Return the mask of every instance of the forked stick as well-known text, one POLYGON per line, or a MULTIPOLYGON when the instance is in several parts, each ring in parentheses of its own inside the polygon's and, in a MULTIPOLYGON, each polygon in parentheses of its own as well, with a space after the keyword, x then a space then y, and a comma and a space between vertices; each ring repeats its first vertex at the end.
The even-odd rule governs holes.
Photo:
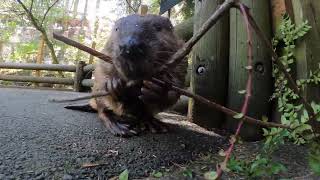
MULTIPOLYGON (((178 87, 173 84, 168 83, 155 78, 152 78, 153 82, 163 86, 169 86, 173 90, 183 95, 187 96, 207 105, 212 108, 217 109, 232 117, 238 113, 228 108, 218 104, 203 97, 182 89, 178 87)), ((111 59, 110 57, 102 53, 98 52, 95 50, 70 39, 65 37, 57 39, 63 42, 68 42, 72 41, 72 43, 66 43, 74 47, 78 48, 80 46, 85 48, 80 49, 88 53, 101 59, 101 60, 105 60, 106 57, 106 62, 110 63, 109 59, 111 59), (96 54, 100 54, 97 57, 96 54), (103 54, 103 56, 100 55, 103 54)), ((251 117, 245 116, 241 119, 236 119, 238 120, 242 120, 247 123, 252 124, 259 126, 266 127, 276 127, 285 128, 287 129, 291 127, 285 125, 274 123, 261 121, 251 117)), ((94 98, 98 97, 107 96, 104 94, 96 94, 96 93, 91 95, 73 99, 53 100, 50 101, 55 102, 71 102, 81 100, 94 98)))

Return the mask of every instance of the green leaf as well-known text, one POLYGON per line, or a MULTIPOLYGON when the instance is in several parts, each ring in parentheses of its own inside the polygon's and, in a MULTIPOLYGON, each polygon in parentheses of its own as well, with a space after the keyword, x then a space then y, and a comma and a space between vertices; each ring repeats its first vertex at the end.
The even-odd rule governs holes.
POLYGON ((246 90, 239 90, 238 93, 241 94, 245 94, 246 92, 246 90))
POLYGON ((193 174, 191 170, 188 169, 183 172, 183 176, 191 178, 193 178, 193 174))
POLYGON ((129 176, 129 172, 126 168, 126 170, 122 172, 119 176, 119 180, 128 180, 129 176))
POLYGON ((217 175, 216 171, 210 171, 204 174, 204 178, 207 180, 213 180, 217 179, 218 176, 217 175))
POLYGON ((298 133, 301 133, 307 130, 312 130, 312 126, 311 126, 308 124, 303 124, 301 125, 294 130, 298 133))
POLYGON ((317 175, 320 175, 320 145, 315 143, 314 143, 311 148, 310 150, 309 159, 308 157, 309 161, 309 165, 314 173, 317 175))
POLYGON ((161 178, 163 175, 163 173, 159 172, 152 174, 153 176, 157 178, 161 178))
POLYGON ((263 123, 264 122, 268 122, 269 121, 267 116, 263 115, 262 118, 263 123))
POLYGON ((234 116, 232 117, 236 119, 241 119, 245 116, 243 115, 245 114, 239 113, 234 116))
POLYGON ((263 136, 267 136, 269 133, 267 129, 263 128, 263 136))
POLYGON ((250 70, 254 69, 253 68, 252 66, 246 66, 245 69, 250 70))

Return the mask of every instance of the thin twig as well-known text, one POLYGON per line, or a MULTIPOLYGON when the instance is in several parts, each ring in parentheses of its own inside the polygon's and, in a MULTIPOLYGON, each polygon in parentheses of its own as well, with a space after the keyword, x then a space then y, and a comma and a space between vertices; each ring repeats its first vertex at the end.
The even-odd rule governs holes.
POLYGON ((126 2, 130 9, 135 13, 137 13, 139 11, 139 7, 140 7, 142 2, 140 1, 142 0, 140 0, 136 9, 134 8, 128 0, 126 0, 126 2))
POLYGON ((31 13, 32 13, 34 2, 34 0, 31 0, 31 5, 29 11, 31 13))
POLYGON ((105 166, 108 164, 106 163, 85 163, 80 167, 85 168, 93 168, 101 166, 105 166))
POLYGON ((69 99, 53 99, 50 100, 48 101, 58 103, 71 102, 85 100, 95 98, 106 96, 110 95, 109 94, 108 92, 98 92, 90 95, 84 96, 83 96, 75 98, 69 99))
MULTIPOLYGON (((251 96, 252 86, 252 61, 253 57, 252 42, 252 35, 251 28, 248 18, 248 16, 246 8, 247 8, 244 4, 240 3, 239 2, 239 7, 246 26, 247 35, 248 41, 247 40, 248 46, 248 69, 247 67, 248 73, 248 78, 246 88, 246 93, 244 102, 241 111, 242 114, 245 115, 247 114, 249 102, 251 96)), ((243 120, 241 120, 238 124, 238 126, 235 134, 230 141, 230 145, 227 151, 226 150, 226 155, 224 160, 222 164, 218 166, 217 173, 217 180, 221 177, 223 172, 223 168, 226 168, 228 162, 231 156, 236 140, 240 133, 243 124, 243 120)))
POLYGON ((48 8, 45 13, 43 17, 41 22, 41 26, 42 26, 45 20, 47 15, 52 8, 60 1, 58 0, 57 0, 49 7, 48 8))
POLYGON ((202 26, 194 36, 176 53, 172 56, 170 60, 166 63, 164 67, 162 67, 163 69, 167 68, 174 67, 182 61, 191 51, 194 45, 204 36, 206 32, 210 30, 211 27, 215 25, 220 18, 232 8, 235 4, 235 0, 226 0, 214 13, 202 26))
POLYGON ((75 41, 61 35, 59 35, 55 33, 53 33, 53 38, 54 38, 63 42, 69 45, 77 48, 88 53, 105 61, 109 63, 112 63, 112 61, 111 57, 108 56, 91 48, 90 48, 75 41))

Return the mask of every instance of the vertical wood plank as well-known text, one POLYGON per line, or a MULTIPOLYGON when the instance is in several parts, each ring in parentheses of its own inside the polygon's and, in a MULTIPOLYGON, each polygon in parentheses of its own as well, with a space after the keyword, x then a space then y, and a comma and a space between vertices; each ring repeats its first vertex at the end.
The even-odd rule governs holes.
POLYGON ((278 29, 282 21, 282 18, 284 14, 288 14, 292 19, 293 20, 294 20, 293 17, 294 17, 293 12, 292 1, 290 0, 271 0, 272 14, 272 22, 273 32, 274 34, 278 33, 278 29))
MULTIPOLYGON (((245 90, 248 74, 247 70, 244 68, 248 65, 247 56, 247 35, 243 19, 239 11, 233 9, 230 13, 230 47, 229 70, 228 107, 239 112, 241 111, 241 108, 244 101, 244 95, 237 92, 240 90, 245 90)), ((253 80, 252 95, 249 104, 248 115, 255 118, 260 119, 263 115, 270 116, 271 107, 269 101, 272 91, 271 59, 267 49, 253 31, 253 80)), ((271 26, 270 1, 241 0, 241 1, 249 7, 251 12, 258 25, 271 40, 271 26)), ((242 129, 240 134, 243 139, 248 140, 256 140, 260 138, 260 129, 255 126, 245 124, 242 129)), ((238 122, 229 117, 228 117, 224 125, 225 128, 233 132, 236 130, 238 122)))
MULTIPOLYGON (((307 20, 310 26, 311 24, 312 28, 302 41, 297 42, 296 52, 297 66, 297 79, 304 79, 309 78, 310 71, 314 71, 319 69, 320 57, 320 1, 316 0, 292 0, 294 12, 294 18, 297 26, 307 20)), ((319 103, 320 101, 320 89, 319 85, 309 85, 305 90, 305 95, 308 101, 313 101, 319 103)), ((320 133, 320 123, 313 122, 315 129, 320 133)))
POLYGON ((84 78, 84 76, 85 74, 83 69, 85 65, 85 62, 81 61, 79 61, 76 66, 76 70, 74 78, 74 91, 78 92, 82 92, 83 90, 82 84, 81 83, 84 78))
MULTIPOLYGON (((191 72, 191 91, 221 104, 226 104, 226 99, 228 82, 228 67, 229 45, 229 17, 226 15, 209 31, 206 34, 197 44, 194 48, 192 55, 191 72)), ((189 120, 205 128, 220 128, 225 117, 221 112, 215 111, 200 103, 191 100, 189 104, 189 109, 188 114, 189 120)), ((203 23, 214 13, 218 6, 224 2, 224 0, 195 0, 194 32, 197 32, 203 23)))

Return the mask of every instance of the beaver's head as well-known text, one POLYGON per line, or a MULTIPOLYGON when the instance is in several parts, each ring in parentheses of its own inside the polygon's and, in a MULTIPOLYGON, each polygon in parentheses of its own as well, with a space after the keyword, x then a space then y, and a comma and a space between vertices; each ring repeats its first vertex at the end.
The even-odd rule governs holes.
POLYGON ((181 46, 181 42, 176 37, 173 30, 173 27, 169 19, 161 16, 153 15, 139 16, 141 15, 131 15, 120 19, 116 22, 112 30, 110 38, 106 46, 105 51, 112 57, 114 65, 117 71, 124 80, 136 80, 145 79, 151 77, 163 63, 167 61, 181 46))

